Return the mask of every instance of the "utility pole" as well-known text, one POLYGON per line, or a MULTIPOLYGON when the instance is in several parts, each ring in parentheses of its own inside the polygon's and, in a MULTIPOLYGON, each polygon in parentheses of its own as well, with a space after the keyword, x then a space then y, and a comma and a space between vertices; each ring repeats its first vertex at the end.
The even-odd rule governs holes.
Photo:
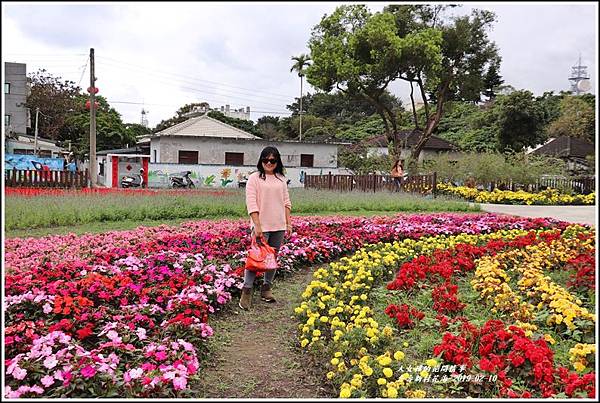
POLYGON ((34 154, 37 158, 38 154, 38 124, 39 112, 39 107, 36 108, 35 127, 34 147, 34 154))
POLYGON ((90 47, 90 119, 90 165, 89 169, 90 179, 90 188, 96 188, 96 117, 95 94, 96 93, 95 86, 95 80, 96 82, 95 73, 94 49, 90 47))

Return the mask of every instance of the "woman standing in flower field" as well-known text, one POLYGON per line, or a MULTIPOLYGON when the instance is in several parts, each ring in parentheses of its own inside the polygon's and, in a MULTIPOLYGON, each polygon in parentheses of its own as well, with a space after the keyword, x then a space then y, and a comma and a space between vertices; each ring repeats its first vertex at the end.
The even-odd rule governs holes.
MULTIPOLYGON (((269 146, 263 149, 257 164, 258 171, 249 176, 246 188, 246 206, 251 219, 252 236, 256 237, 257 242, 260 243, 263 236, 270 246, 278 250, 283 242, 284 234, 291 234, 291 205, 287 185, 283 171, 283 166, 279 151, 274 147, 269 146)), ((251 305, 253 284, 256 276, 254 271, 244 270, 244 283, 239 304, 241 308, 247 310, 251 305)), ((271 289, 276 270, 271 270, 264 273, 264 282, 261 288, 261 300, 268 302, 275 302, 271 289)))
POLYGON ((394 181, 397 192, 401 189, 401 184, 402 178, 404 174, 402 163, 399 159, 397 159, 394 164, 391 170, 391 175, 394 181))

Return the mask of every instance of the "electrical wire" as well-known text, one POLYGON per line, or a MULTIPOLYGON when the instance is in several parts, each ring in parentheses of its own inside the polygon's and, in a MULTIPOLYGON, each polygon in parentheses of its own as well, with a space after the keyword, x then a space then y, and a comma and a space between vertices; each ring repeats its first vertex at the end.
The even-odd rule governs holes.
MULTIPOLYGON (((223 83, 209 80, 201 79, 194 77, 186 75, 180 74, 175 74, 171 72, 167 72, 159 70, 133 64, 105 56, 98 56, 101 58, 107 59, 124 65, 128 65, 146 70, 151 70, 157 72, 161 74, 165 74, 169 76, 177 76, 198 81, 206 82, 222 86, 245 90, 254 93, 259 92, 252 89, 246 88, 223 83)), ((264 91, 260 91, 260 93, 274 95, 278 98, 283 98, 287 100, 291 96, 286 95, 268 92, 264 91)))
MULTIPOLYGON (((227 98, 242 100, 260 104, 260 105, 273 106, 281 107, 281 104, 277 104, 268 102, 260 102, 255 99, 225 94, 222 94, 199 89, 197 88, 180 85, 176 88, 204 94, 208 94, 229 97, 227 98)), ((173 83, 176 79, 169 80, 161 78, 154 78, 155 81, 166 85, 174 89, 173 83)), ((101 63, 104 67, 121 68, 116 66, 108 65, 104 62, 101 63)), ((230 102, 227 100, 221 100, 215 102, 230 102)))

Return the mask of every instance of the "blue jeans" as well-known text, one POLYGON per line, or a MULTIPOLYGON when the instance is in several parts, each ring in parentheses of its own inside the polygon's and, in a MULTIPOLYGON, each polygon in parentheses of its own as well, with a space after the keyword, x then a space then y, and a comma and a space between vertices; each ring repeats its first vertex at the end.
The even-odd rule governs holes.
MULTIPOLYGON (((262 232, 268 244, 274 248, 277 252, 282 245, 284 237, 285 230, 278 231, 262 232)), ((256 277, 256 272, 245 270, 244 273, 244 282, 243 287, 248 288, 252 288, 256 277)), ((264 285, 271 285, 273 281, 275 274, 276 270, 269 270, 264 273, 264 285)))

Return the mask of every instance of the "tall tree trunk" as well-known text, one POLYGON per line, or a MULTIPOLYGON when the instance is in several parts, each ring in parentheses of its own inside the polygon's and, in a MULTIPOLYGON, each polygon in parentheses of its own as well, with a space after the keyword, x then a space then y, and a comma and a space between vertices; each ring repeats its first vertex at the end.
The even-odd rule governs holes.
POLYGON ((431 136, 433 131, 437 128, 443 114, 443 108, 451 80, 447 80, 443 85, 437 99, 436 111, 434 115, 428 118, 425 128, 418 142, 412 149, 410 159, 412 164, 416 164, 418 160, 420 153, 431 136))
POLYGON ((300 90, 301 88, 300 94, 300 98, 299 125, 299 140, 302 141, 302 120, 303 104, 302 100, 303 96, 302 97, 303 91, 303 77, 301 74, 300 79, 301 77, 301 83, 300 90))

